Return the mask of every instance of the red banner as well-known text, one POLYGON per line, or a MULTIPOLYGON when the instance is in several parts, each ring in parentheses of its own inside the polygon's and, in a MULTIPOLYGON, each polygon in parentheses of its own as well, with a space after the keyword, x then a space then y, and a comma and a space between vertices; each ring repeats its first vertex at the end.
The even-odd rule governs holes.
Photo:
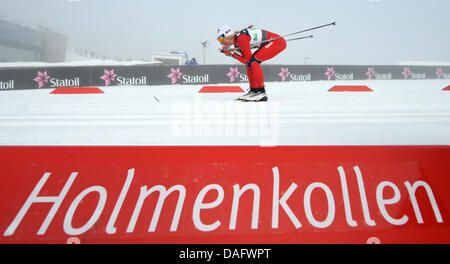
POLYGON ((0 187, 0 243, 250 243, 450 243, 449 211, 450 207, 450 146, 328 146, 306 147, 301 146, 255 147, 192 146, 188 147, 0 147, 2 183, 0 187))

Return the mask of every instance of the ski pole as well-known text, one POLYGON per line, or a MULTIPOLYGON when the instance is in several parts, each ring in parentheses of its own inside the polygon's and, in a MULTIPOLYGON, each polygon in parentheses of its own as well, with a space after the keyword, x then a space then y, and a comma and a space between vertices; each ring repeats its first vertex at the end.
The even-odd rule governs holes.
MULTIPOLYGON (((309 38, 313 38, 313 35, 308 35, 310 36, 299 37, 285 40, 288 41, 299 40, 309 38)), ((240 51, 240 48, 231 48, 233 49, 229 49, 228 51, 240 51)), ((219 51, 223 53, 223 50, 219 48, 219 51)), ((275 37, 274 39, 270 39, 269 41, 275 40, 275 37)))
POLYGON ((334 27, 336 24, 336 22, 332 22, 332 23, 327 24, 311 28, 303 30, 302 30, 292 33, 281 36, 281 37, 285 37, 297 34, 306 32, 314 30, 325 27, 333 25, 334 27))
MULTIPOLYGON (((336 24, 336 22, 332 22, 334 23, 331 23, 315 27, 303 30, 288 34, 278 37, 270 39, 263 41, 260 42, 261 44, 285 37, 298 34, 314 30, 325 27, 333 25, 334 27, 336 24)), ((295 39, 291 39, 291 40, 302 39, 300 38, 296 38, 295 39)), ((306 36, 305 38, 307 38, 306 36)))
POLYGON ((299 37, 285 40, 287 41, 300 40, 300 39, 313 38, 313 35, 308 35, 310 36, 299 37))

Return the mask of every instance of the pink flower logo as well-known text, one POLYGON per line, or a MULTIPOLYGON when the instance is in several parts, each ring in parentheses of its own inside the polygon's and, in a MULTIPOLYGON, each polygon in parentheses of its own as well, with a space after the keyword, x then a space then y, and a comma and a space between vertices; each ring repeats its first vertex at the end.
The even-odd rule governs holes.
POLYGON ((118 75, 114 73, 114 69, 112 69, 109 71, 105 69, 104 71, 104 75, 100 77, 101 79, 105 81, 105 86, 109 86, 111 83, 111 81, 114 81, 117 76, 118 75))
POLYGON ((231 72, 227 73, 227 75, 230 79, 230 82, 232 82, 239 76, 240 72, 239 72, 237 67, 235 68, 230 67, 230 71, 231 72))
POLYGON ((442 68, 437 68, 436 74, 438 79, 441 79, 443 75, 443 71, 442 68))
POLYGON ((404 75, 404 79, 408 79, 408 77, 409 77, 411 73, 410 68, 405 68, 404 66, 403 70, 402 75, 404 75))
POLYGON ((171 73, 166 77, 171 78, 172 82, 172 84, 178 83, 177 82, 177 81, 183 74, 180 70, 179 68, 175 69, 171 68, 171 73))
POLYGON ((375 77, 375 72, 374 67, 370 67, 369 66, 368 71, 366 74, 368 77, 368 79, 373 79, 374 75, 375 77))
POLYGON ((325 74, 328 78, 328 80, 331 80, 335 73, 334 68, 335 67, 327 67, 327 72, 325 74))
POLYGON ((289 75, 291 73, 288 70, 288 68, 281 68, 281 72, 278 75, 281 77, 282 81, 285 81, 289 75))
POLYGON ((39 72, 38 70, 38 76, 35 78, 33 80, 38 83, 38 87, 41 88, 46 84, 44 83, 48 83, 48 81, 50 78, 50 77, 47 72, 48 71, 43 72, 39 72))

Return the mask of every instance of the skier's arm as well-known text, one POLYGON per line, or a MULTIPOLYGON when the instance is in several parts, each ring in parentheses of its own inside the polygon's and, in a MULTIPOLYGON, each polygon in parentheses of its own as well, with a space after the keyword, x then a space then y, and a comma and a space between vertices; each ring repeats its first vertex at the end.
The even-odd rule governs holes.
POLYGON ((241 54, 243 55, 237 55, 235 59, 239 60, 241 63, 246 64, 250 61, 252 57, 252 53, 250 47, 250 36, 246 34, 240 34, 236 39, 238 45, 241 51, 241 54))
POLYGON ((237 60, 244 64, 247 64, 247 60, 241 55, 240 54, 235 52, 236 53, 233 53, 232 57, 237 60))
POLYGON ((223 48, 221 51, 223 53, 227 56, 231 57, 239 61, 244 64, 248 63, 247 62, 244 57, 240 54, 236 52, 231 51, 233 50, 228 50, 223 48))

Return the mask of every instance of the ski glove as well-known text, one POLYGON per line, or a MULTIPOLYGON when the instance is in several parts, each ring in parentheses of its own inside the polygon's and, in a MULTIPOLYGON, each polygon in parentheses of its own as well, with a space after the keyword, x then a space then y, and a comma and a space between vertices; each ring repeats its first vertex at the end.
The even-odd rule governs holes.
POLYGON ((231 50, 222 49, 221 52, 225 54, 227 56, 233 57, 235 60, 238 56, 238 54, 234 52, 229 51, 231 50))
POLYGON ((233 55, 231 51, 224 48, 220 51, 223 53, 227 56, 232 56, 233 55))

